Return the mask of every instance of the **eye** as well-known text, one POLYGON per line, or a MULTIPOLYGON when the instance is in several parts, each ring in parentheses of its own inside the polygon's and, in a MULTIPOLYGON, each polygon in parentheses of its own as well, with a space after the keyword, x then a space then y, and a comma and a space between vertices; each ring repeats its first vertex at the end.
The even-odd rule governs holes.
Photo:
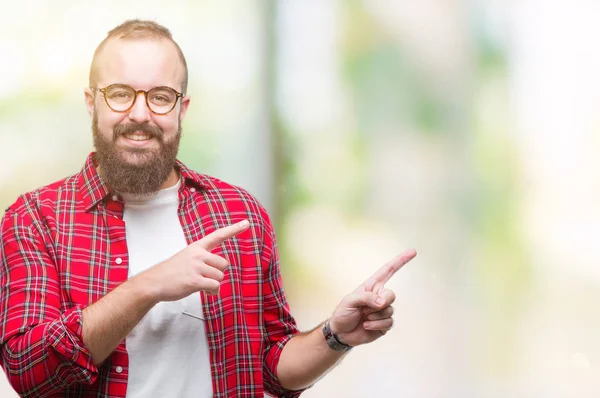
POLYGON ((110 97, 116 99, 127 99, 131 98, 131 94, 129 92, 123 91, 116 91, 118 92, 114 92, 110 93, 110 97))
POLYGON ((155 95, 152 97, 152 101, 155 102, 159 102, 166 103, 170 102, 169 98, 166 97, 162 95, 155 95))

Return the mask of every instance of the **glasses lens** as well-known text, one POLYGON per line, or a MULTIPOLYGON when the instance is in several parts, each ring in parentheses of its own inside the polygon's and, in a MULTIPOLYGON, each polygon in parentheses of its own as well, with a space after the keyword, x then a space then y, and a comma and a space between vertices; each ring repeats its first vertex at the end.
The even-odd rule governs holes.
POLYGON ((132 104, 135 99, 135 90, 129 86, 123 85, 112 85, 106 88, 105 94, 108 105, 115 111, 123 111, 128 109, 132 104))
POLYGON ((176 91, 168 87, 158 87, 151 90, 148 94, 148 99, 147 97, 148 104, 152 111, 156 113, 166 113, 172 110, 177 99, 177 95, 176 91))

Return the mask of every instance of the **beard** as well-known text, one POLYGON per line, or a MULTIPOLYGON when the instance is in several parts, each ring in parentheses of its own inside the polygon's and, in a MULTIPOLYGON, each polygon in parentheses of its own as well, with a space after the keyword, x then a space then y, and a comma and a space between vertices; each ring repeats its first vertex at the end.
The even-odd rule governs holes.
POLYGON ((169 141, 164 141, 164 133, 161 128, 148 124, 130 123, 116 125, 113 129, 112 137, 108 137, 99 130, 97 114, 94 112, 92 125, 93 141, 96 152, 95 158, 100 166, 99 172, 105 184, 114 192, 141 195, 148 195, 158 192, 173 170, 175 166, 181 135, 181 123, 178 121, 178 129, 174 138, 169 141), (136 132, 142 132, 157 140, 160 146, 158 150, 152 149, 120 146, 117 141, 119 137, 136 132), (128 161, 126 152, 135 158, 136 162, 128 161))

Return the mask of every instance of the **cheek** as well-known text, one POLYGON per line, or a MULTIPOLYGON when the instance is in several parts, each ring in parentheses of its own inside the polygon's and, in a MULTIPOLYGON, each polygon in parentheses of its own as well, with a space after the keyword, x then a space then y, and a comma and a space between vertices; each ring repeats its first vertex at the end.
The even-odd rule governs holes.
POLYGON ((123 121, 123 115, 112 113, 114 112, 104 112, 98 114, 98 126, 101 131, 106 134, 109 133, 112 135, 113 128, 115 126, 123 121))
POLYGON ((167 118, 158 118, 154 120, 157 126, 160 127, 166 136, 171 136, 175 135, 177 131, 179 126, 177 117, 169 117, 167 118))

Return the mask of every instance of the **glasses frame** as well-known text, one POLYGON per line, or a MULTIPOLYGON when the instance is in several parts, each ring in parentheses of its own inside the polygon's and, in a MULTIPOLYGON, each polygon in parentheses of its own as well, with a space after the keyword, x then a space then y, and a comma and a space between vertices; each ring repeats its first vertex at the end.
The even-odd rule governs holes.
POLYGON ((156 115, 165 115, 169 113, 174 109, 176 105, 178 100, 185 95, 172 88, 167 86, 160 86, 152 88, 149 90, 136 90, 132 87, 128 85, 119 83, 115 83, 107 86, 103 88, 90 88, 94 91, 102 93, 105 100, 106 105, 113 111, 119 113, 126 113, 130 111, 135 104, 140 93, 144 94, 146 105, 150 112, 156 115), (106 96, 106 90, 107 90, 115 86, 123 86, 131 88, 131 90, 135 92, 135 95, 131 105, 127 109, 123 110, 116 110, 110 105, 106 96), (173 104, 173 106, 168 111, 161 113, 154 111, 151 107, 148 101, 148 95, 150 91, 160 88, 173 90, 176 94, 176 99, 173 104))

